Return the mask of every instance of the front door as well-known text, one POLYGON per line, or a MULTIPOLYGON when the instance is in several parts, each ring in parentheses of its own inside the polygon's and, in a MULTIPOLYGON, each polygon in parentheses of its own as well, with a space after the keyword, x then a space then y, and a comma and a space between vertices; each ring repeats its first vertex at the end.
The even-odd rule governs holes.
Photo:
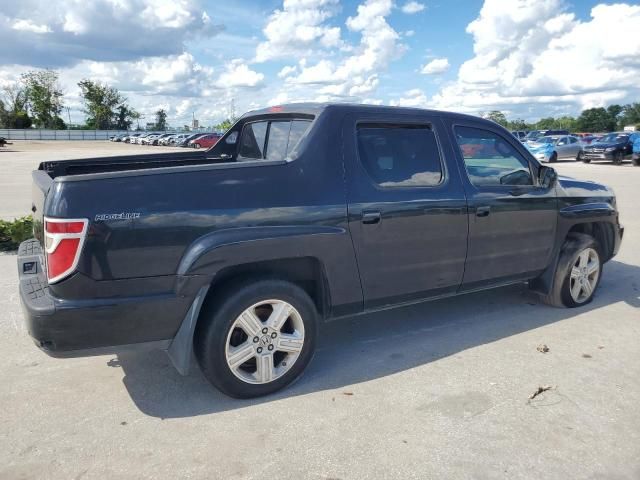
POLYGON ((450 125, 450 130, 458 146, 459 159, 464 175, 463 179, 469 205, 469 246, 462 289, 480 288, 487 285, 527 278, 540 272, 549 264, 555 239, 557 219, 557 203, 555 189, 540 187, 537 177, 539 166, 514 139, 497 128, 471 122, 467 124, 450 125))
POLYGON ((434 118, 419 115, 377 116, 373 114, 347 115, 343 131, 345 164, 346 168, 349 224, 357 259, 365 301, 365 308, 374 308, 395 303, 407 302, 426 297, 456 291, 462 280, 467 244, 468 225, 465 196, 453 158, 453 151, 441 141, 442 125, 434 118))

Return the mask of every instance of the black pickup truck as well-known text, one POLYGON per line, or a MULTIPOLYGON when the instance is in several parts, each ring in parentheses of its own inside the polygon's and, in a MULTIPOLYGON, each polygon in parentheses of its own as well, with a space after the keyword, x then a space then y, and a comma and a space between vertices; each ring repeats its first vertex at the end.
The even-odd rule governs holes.
POLYGON ((540 165, 517 139, 496 123, 471 116, 427 110, 340 104, 291 104, 247 113, 208 151, 42 163, 33 174, 34 238, 21 244, 18 257, 20 294, 30 335, 41 349, 58 358, 149 347, 165 349, 179 372, 187 373, 193 352, 206 377, 223 392, 236 397, 260 396, 282 388, 300 375, 312 357, 321 321, 524 281, 552 306, 576 307, 590 302, 599 282, 603 264, 617 254, 623 233, 613 192, 602 184, 558 178, 553 168, 540 165))

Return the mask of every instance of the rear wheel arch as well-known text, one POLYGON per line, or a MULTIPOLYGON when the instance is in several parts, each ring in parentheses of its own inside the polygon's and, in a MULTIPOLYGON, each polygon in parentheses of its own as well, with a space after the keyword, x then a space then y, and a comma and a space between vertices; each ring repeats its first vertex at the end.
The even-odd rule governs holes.
POLYGON ((317 257, 295 257, 291 258, 281 258, 228 266, 216 273, 210 285, 202 310, 212 302, 215 302, 216 297, 227 290, 232 289, 237 285, 267 279, 276 279, 285 281, 301 287, 312 299, 321 318, 328 317, 330 310, 330 300, 327 277, 322 263, 317 257))

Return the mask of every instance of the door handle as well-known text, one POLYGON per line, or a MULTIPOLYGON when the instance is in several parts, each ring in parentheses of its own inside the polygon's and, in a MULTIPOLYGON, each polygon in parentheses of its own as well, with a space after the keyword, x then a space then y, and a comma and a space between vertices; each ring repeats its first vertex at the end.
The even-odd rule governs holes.
POLYGON ((479 217, 485 217, 489 216, 491 208, 490 206, 482 206, 476 208, 476 216, 479 217))
POLYGON ((365 224, 376 224, 380 223, 381 219, 381 213, 378 211, 366 211, 362 213, 362 223, 365 224))

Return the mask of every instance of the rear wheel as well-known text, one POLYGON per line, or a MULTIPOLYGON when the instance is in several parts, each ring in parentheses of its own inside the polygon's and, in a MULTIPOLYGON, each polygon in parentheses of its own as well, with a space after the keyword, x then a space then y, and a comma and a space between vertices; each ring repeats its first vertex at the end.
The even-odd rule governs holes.
POLYGON ((542 297, 544 302, 553 306, 572 308, 587 304, 591 301, 600 281, 602 269, 601 253, 597 242, 589 235, 575 233, 568 236, 562 249, 554 277, 554 282, 550 293, 542 297))
POLYGON ((222 301, 208 307, 198 325, 195 340, 196 356, 204 374, 211 383, 227 395, 238 398, 250 398, 270 394, 288 385, 299 377, 313 356, 317 334, 317 313, 313 302, 306 292, 296 285, 281 280, 264 280, 253 283, 240 284, 221 295, 222 301))

